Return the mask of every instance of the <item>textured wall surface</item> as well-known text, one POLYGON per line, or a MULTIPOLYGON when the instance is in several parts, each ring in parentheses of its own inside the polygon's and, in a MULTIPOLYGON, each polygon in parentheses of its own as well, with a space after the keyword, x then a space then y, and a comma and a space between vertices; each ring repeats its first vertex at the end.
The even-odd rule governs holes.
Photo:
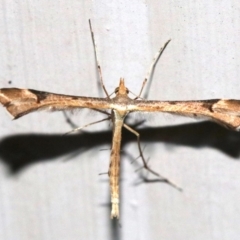
MULTIPOLYGON (((138 154, 135 138, 125 131, 123 135, 121 189, 121 210, 120 227, 117 221, 110 221, 109 192, 108 176, 99 174, 108 171, 111 137, 111 124, 103 123, 92 126, 79 135, 61 136, 66 132, 72 129, 61 112, 36 112, 13 122, 4 109, 0 109, 0 239, 8 240, 107 239, 140 239, 163 240, 190 239, 198 240, 207 239, 223 240, 230 239, 239 239, 240 203, 240 134, 228 131, 218 125, 175 116, 156 114, 133 114, 133 118, 126 120, 133 126, 145 119, 144 123, 138 127, 141 134, 144 153, 152 168, 183 188, 183 193, 161 182, 144 183, 142 176, 152 179, 157 179, 149 173, 134 171, 141 166, 140 160, 131 164, 138 154)), ((101 0, 95 1, 63 0, 34 1, 30 0, 0 0, 0 87, 10 87, 29 88, 60 93, 84 96, 104 96, 98 81, 92 44, 87 20, 91 18, 96 38, 105 85, 109 92, 113 92, 121 77, 125 78, 126 84, 131 91, 137 94, 153 58, 157 51, 168 39, 172 39, 155 70, 154 78, 148 93, 148 99, 165 100, 180 100, 222 98, 231 98, 240 99, 240 66, 240 4, 238 0, 206 1, 161 1, 153 0, 113 1, 101 0)), ((76 125, 80 126, 105 117, 85 109, 69 115, 76 125)))

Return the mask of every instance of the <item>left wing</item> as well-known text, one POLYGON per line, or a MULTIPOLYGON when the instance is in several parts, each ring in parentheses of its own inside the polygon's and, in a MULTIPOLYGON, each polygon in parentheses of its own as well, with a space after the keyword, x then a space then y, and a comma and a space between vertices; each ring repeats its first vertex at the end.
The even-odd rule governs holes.
POLYGON ((50 110, 63 110, 76 108, 109 109, 109 103, 107 99, 101 98, 82 97, 45 92, 29 89, 8 88, 0 89, 0 102, 15 119, 16 119, 24 115, 37 110, 47 109, 50 110))

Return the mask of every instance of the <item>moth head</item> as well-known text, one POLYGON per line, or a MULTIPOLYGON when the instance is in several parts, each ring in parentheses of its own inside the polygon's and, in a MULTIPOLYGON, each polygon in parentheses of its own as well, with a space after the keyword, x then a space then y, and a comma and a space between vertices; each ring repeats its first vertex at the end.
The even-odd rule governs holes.
POLYGON ((124 80, 123 78, 120 78, 120 81, 119 86, 114 90, 116 91, 114 91, 116 95, 127 95, 129 92, 128 88, 125 87, 124 80))

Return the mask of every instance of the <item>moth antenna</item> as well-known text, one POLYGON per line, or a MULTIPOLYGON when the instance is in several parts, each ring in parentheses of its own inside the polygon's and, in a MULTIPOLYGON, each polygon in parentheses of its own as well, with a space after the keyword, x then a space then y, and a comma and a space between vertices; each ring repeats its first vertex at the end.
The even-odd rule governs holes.
MULTIPOLYGON (((158 50, 160 51, 158 51, 153 59, 152 64, 150 66, 149 71, 148 71, 146 76, 143 82, 142 87, 138 96, 139 97, 141 96, 143 89, 147 81, 149 82, 148 87, 146 91, 146 93, 148 93, 151 85, 155 69, 155 67, 164 51, 171 40, 170 38, 164 45, 163 47, 158 50)), ((147 94, 145 94, 144 99, 148 98, 147 97, 147 94)))
POLYGON ((107 91, 103 82, 103 80, 101 68, 99 61, 99 58, 97 52, 97 47, 95 39, 93 30, 92 29, 91 21, 89 18, 89 24, 91 35, 93 45, 94 49, 94 53, 97 66, 98 76, 99 74, 100 83, 108 99, 110 99, 110 97, 107 91))

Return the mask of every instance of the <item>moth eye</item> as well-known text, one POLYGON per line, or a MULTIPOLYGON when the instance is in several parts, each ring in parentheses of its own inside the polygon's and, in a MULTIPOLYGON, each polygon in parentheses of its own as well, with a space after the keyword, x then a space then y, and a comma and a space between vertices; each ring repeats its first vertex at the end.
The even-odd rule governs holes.
POLYGON ((128 88, 126 88, 126 92, 128 95, 129 91, 128 88))
POLYGON ((116 95, 119 91, 119 87, 117 87, 114 92, 115 92, 116 95))

